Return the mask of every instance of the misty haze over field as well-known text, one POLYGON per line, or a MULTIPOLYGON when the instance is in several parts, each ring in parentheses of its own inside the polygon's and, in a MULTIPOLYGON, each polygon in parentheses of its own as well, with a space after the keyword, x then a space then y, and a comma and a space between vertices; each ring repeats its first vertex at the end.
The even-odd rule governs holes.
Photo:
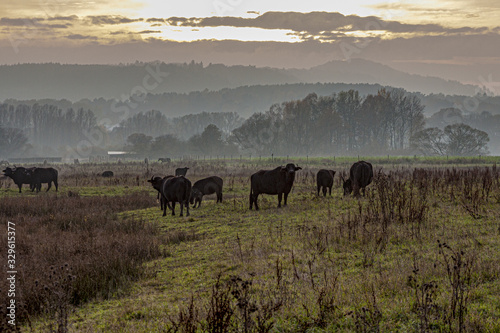
POLYGON ((173 5, 162 13, 158 11, 160 4, 153 0, 143 1, 140 8, 128 1, 122 2, 118 11, 109 0, 95 7, 77 6, 67 0, 51 7, 16 5, 10 0, 0 4, 0 154, 1 159, 26 156, 58 156, 68 159, 106 156, 109 150, 129 151, 135 157, 149 157, 224 154, 340 155, 373 154, 414 155, 461 155, 500 154, 500 29, 497 25, 500 6, 491 1, 460 0, 452 11, 443 1, 431 1, 433 6, 410 1, 406 3, 375 3, 361 0, 351 4, 300 4, 293 2, 272 5, 262 2, 230 4, 199 2, 173 5), (456 137, 475 145, 463 150, 452 149, 456 137))

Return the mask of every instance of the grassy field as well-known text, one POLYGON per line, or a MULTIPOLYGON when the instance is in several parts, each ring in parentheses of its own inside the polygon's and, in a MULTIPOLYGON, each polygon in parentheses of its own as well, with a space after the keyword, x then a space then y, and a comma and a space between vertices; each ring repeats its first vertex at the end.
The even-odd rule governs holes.
MULTIPOLYGON (((116 332, 427 332, 499 332, 500 328, 500 171, 496 166, 497 157, 435 159, 382 157, 364 159, 373 163, 376 176, 365 197, 357 199, 342 197, 339 173, 345 175, 354 158, 304 158, 291 160, 304 168, 298 174, 287 206, 278 210, 276 196, 259 196, 260 212, 248 210, 249 176, 260 169, 286 163, 283 158, 176 162, 169 165, 136 163, 54 166, 60 171, 60 191, 34 194, 25 189, 20 195, 11 180, 0 180, 0 216, 2 232, 5 236, 7 220, 15 222, 19 272, 18 299, 24 308, 18 310, 19 325, 23 331, 116 332), (155 192, 145 180, 152 176, 172 174, 175 167, 189 166, 188 178, 193 181, 211 175, 220 175, 224 180, 224 203, 215 205, 215 196, 205 197, 201 207, 191 210, 191 217, 161 216, 155 192), (336 169, 335 188, 331 197, 316 197, 315 174, 319 168, 336 169), (116 176, 108 180, 98 176, 103 170, 113 170, 116 176)), ((2 302, 5 298, 5 282, 2 278, 2 302)), ((2 237, 0 248, 6 249, 6 237, 2 237)), ((1 255, 2 262, 6 261, 5 250, 1 255)))

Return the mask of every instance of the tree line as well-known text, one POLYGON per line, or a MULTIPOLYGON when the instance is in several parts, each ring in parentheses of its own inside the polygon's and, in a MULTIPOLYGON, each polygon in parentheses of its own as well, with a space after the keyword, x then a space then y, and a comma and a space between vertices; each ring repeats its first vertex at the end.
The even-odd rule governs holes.
POLYGON ((410 139, 412 135, 422 129, 424 125, 423 106, 418 96, 407 93, 403 90, 392 90, 380 89, 377 94, 370 94, 363 98, 356 90, 343 91, 330 96, 320 97, 312 93, 302 100, 292 101, 273 105, 267 112, 254 114, 240 127, 233 131, 233 138, 244 149, 261 154, 289 154, 294 155, 317 154, 349 155, 360 153, 384 153, 388 151, 401 152, 409 147, 410 139))
POLYGON ((424 107, 419 94, 409 94, 402 89, 390 89, 380 88, 377 93, 363 96, 356 90, 352 89, 327 96, 322 96, 312 93, 303 98, 272 105, 267 111, 255 113, 246 120, 234 112, 204 112, 169 119, 163 112, 155 110, 134 114, 113 127, 100 126, 92 110, 69 108, 65 110, 49 104, 18 105, 0 104, 0 155, 5 158, 23 152, 38 155, 63 155, 68 150, 63 147, 75 147, 89 139, 89 133, 98 133, 99 141, 93 143, 101 154, 105 154, 105 149, 124 149, 149 157, 180 156, 190 154, 219 156, 237 154, 272 155, 372 155, 392 153, 401 155, 419 153, 427 155, 474 155, 487 153, 488 134, 459 121, 445 127, 436 120, 440 114, 445 120, 456 119, 478 123, 496 119, 495 116, 485 117, 456 117, 457 110, 444 109, 426 121, 434 127, 425 128, 424 107))
POLYGON ((85 138, 85 134, 98 127, 97 120, 94 114, 91 110, 87 110, 81 109, 75 110, 71 108, 64 110, 52 105, 46 105, 35 104, 30 106, 22 104, 15 106, 7 104, 0 104, 0 138, 3 138, 0 144, 1 152, 4 157, 16 155, 21 155, 28 152, 32 147, 38 151, 43 151, 43 154, 49 155, 60 154, 59 147, 63 145, 66 146, 75 146, 85 138))

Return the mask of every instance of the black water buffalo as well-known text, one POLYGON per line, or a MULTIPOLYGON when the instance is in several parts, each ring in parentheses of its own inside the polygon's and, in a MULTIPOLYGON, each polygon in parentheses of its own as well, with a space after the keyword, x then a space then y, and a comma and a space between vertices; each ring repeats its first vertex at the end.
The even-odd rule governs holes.
MULTIPOLYGON (((190 216, 189 209, 189 200, 192 186, 189 180, 183 176, 175 176, 177 177, 172 177, 165 180, 162 185, 161 192, 162 195, 166 201, 167 205, 172 202, 172 215, 175 215, 175 203, 179 202, 181 207, 180 216, 183 216, 183 209, 185 204, 187 212, 185 216, 190 216)), ((163 217, 166 215, 166 207, 164 207, 163 217)))
POLYGON ((160 187, 160 191, 162 198, 165 202, 163 212, 163 216, 166 216, 166 207, 168 206, 172 211, 172 215, 175 215, 175 203, 179 202, 181 206, 180 216, 183 216, 183 209, 185 205, 187 212, 186 216, 189 216, 189 201, 191 190, 191 183, 188 179, 183 176, 169 176, 162 179, 163 178, 158 177, 152 178, 150 182, 151 182, 154 188, 160 187), (169 203, 172 203, 172 206, 170 207, 169 203))
POLYGON ((196 203, 200 208, 202 199, 204 195, 208 195, 216 193, 217 197, 216 202, 222 202, 222 192, 223 182, 222 178, 216 176, 212 176, 197 181, 193 184, 190 199, 190 203, 193 204, 193 208, 196 208, 196 203))
MULTIPOLYGON (((173 177, 175 176, 170 175, 162 178, 161 177, 157 177, 151 176, 153 177, 149 180, 148 180, 152 185, 158 192, 157 196, 157 200, 160 202, 160 206, 161 210, 164 210, 164 206, 167 204, 165 199, 161 195, 161 189, 164 181, 169 178, 173 177)), ((168 205, 170 209, 171 209, 170 205, 168 205)))
POLYGON ((331 196, 332 187, 333 187, 334 176, 336 172, 332 170, 330 170, 322 169, 318 171, 317 176, 317 194, 319 197, 320 189, 322 188, 323 195, 326 196, 327 188, 329 191, 329 195, 331 196))
POLYGON ((103 177, 113 177, 114 175, 115 174, 111 171, 107 170, 108 171, 104 171, 101 175, 103 177))
POLYGON ((373 178, 373 168, 371 163, 363 161, 358 161, 351 166, 350 171, 350 176, 348 180, 344 180, 342 177, 343 183, 344 196, 350 195, 352 191, 355 197, 358 197, 360 189, 362 189, 364 197, 365 193, 365 189, 371 182, 373 178))
POLYGON ((189 168, 187 167, 183 167, 185 168, 177 168, 175 171, 175 176, 183 176, 185 177, 189 168))
POLYGON ((58 189, 58 171, 53 168, 35 168, 32 173, 32 183, 37 192, 40 192, 42 183, 47 183, 48 187, 46 191, 49 191, 53 182, 55 186, 57 193, 58 189))
POLYGON ((167 163, 171 162, 171 159, 169 158, 159 158, 158 161, 162 163, 166 162, 167 163))
POLYGON ((10 177, 18 187, 19 189, 19 193, 21 193, 21 189, 23 184, 30 184, 30 188, 33 192, 34 188, 33 183, 33 172, 35 168, 31 168, 17 167, 13 168, 7 167, 7 168, 3 170, 4 174, 4 176, 10 177))
POLYGON ((287 198, 292 188, 295 177, 295 172, 302 169, 302 168, 290 163, 284 167, 280 166, 272 170, 261 170, 251 176, 250 207, 251 210, 255 203, 255 209, 259 210, 257 199, 259 194, 263 194, 278 195, 278 207, 281 207, 281 200, 284 193, 284 205, 287 206, 287 198))

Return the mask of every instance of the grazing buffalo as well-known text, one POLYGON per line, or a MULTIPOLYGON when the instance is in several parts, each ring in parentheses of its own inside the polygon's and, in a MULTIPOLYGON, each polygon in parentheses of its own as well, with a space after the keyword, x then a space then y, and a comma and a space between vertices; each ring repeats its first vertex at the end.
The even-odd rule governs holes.
POLYGON ((287 206, 287 198, 292 188, 295 177, 295 172, 303 168, 296 166, 293 164, 287 164, 285 168, 281 166, 271 170, 261 170, 251 176, 250 207, 251 210, 255 203, 255 209, 259 210, 257 199, 259 194, 263 194, 278 195, 278 207, 281 207, 281 200, 284 193, 284 205, 287 206))
POLYGON ((187 167, 183 167, 185 168, 177 168, 175 171, 175 176, 183 176, 185 177, 189 168, 187 167))
POLYGON ((4 176, 10 177, 18 187, 19 189, 19 193, 21 193, 21 189, 23 184, 30 184, 30 187, 32 191, 34 190, 33 181, 33 172, 35 168, 30 168, 18 167, 12 168, 8 167, 2 172, 4 172, 4 176))
POLYGON ((318 171, 317 176, 317 194, 319 197, 320 189, 322 188, 323 195, 326 196, 327 188, 329 191, 329 195, 331 196, 332 187, 333 187, 334 176, 336 172, 332 170, 330 170, 322 169, 318 171))
POLYGON ((200 208, 202 199, 204 195, 208 195, 216 193, 217 197, 216 202, 222 202, 222 192, 223 182, 222 178, 216 176, 212 176, 199 180, 193 184, 190 199, 190 203, 193 204, 193 208, 196 208, 196 203, 200 208))
POLYGON ((47 183, 48 187, 46 191, 49 191, 53 182, 55 186, 57 193, 58 189, 58 171, 53 168, 35 168, 32 173, 32 185, 36 188, 36 192, 40 192, 42 183, 47 183))
MULTIPOLYGON (((149 180, 148 180, 152 185, 158 192, 157 196, 157 200, 160 202, 160 206, 161 210, 164 210, 164 206, 167 204, 165 199, 161 195, 161 189, 164 181, 169 178, 173 177, 175 176, 170 175, 163 178, 159 177, 154 177, 154 176, 149 180)), ((170 204, 169 207, 171 209, 170 204)))
POLYGON ((105 171, 100 175, 103 177, 113 177, 114 175, 114 173, 113 172, 108 170, 109 171, 105 171))
POLYGON ((358 197, 360 189, 362 189, 364 197, 365 193, 365 188, 371 183, 373 176, 373 168, 371 163, 363 161, 360 161, 353 164, 350 169, 350 177, 347 181, 342 178, 343 182, 344 197, 352 193, 353 191, 353 196, 358 197))
POLYGON ((159 158, 158 161, 162 163, 167 162, 167 163, 171 162, 171 159, 169 158, 159 158))

